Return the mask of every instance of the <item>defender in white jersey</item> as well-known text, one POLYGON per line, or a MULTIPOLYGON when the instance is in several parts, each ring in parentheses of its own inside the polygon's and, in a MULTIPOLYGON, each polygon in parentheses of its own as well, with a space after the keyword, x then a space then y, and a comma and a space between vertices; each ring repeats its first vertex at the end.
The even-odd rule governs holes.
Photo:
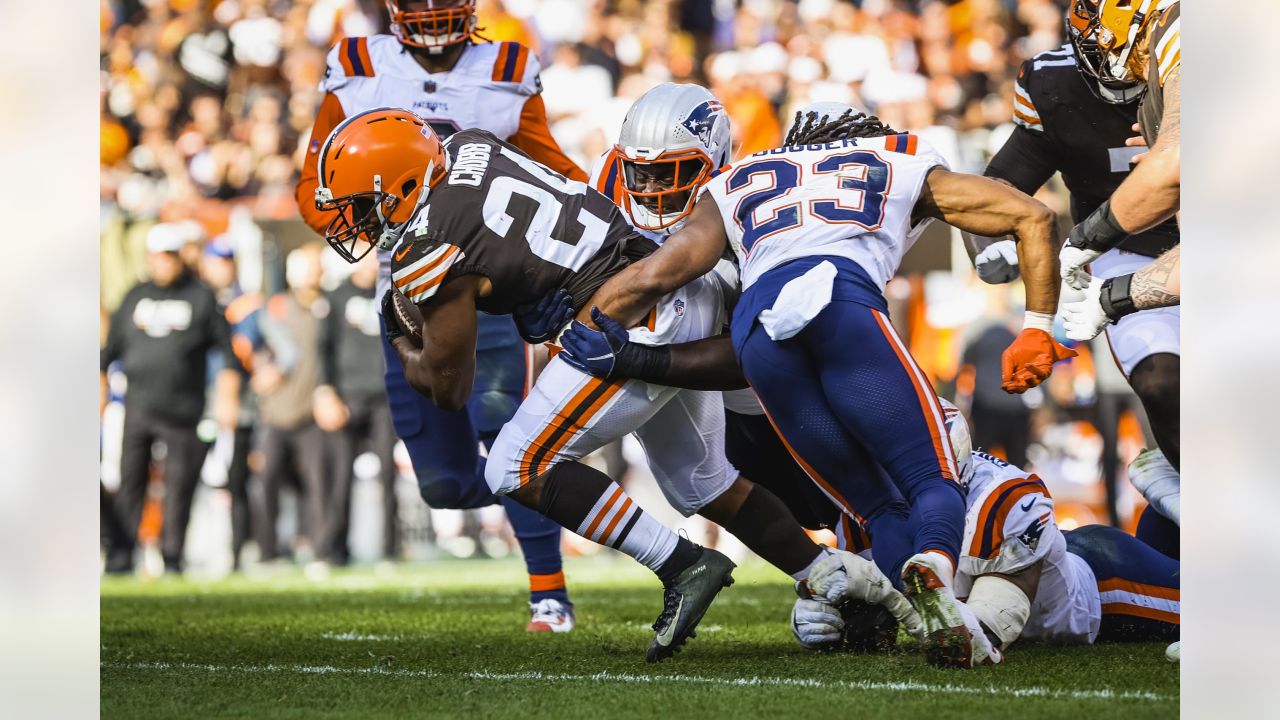
MULTIPOLYGON (((1039 477, 982 451, 970 451, 969 429, 958 408, 944 401, 949 437, 957 456, 970 458, 960 468, 967 490, 964 544, 954 587, 993 646, 1002 653, 1017 639, 1071 643, 1176 641, 1180 626, 1180 564, 1117 528, 1095 525, 1062 532, 1055 522, 1053 498, 1039 477)), ((843 626, 838 609, 820 600, 798 600, 794 613, 797 638, 807 646, 824 647, 843 626)), ((853 597, 875 588, 875 574, 863 558, 841 554, 846 578, 867 578, 853 597)), ((819 592, 826 589, 825 566, 814 569, 810 583, 819 592)))
POLYGON ((927 658, 937 665, 970 667, 973 653, 972 639, 949 588, 960 548, 964 507, 937 400, 929 383, 889 324, 882 288, 925 221, 936 217, 971 232, 1016 235, 1026 279, 1030 323, 1006 354, 1005 388, 1019 393, 1046 378, 1054 361, 1072 355, 1048 334, 1058 290, 1052 212, 1022 193, 984 178, 953 173, 916 137, 891 130, 874 118, 849 112, 825 122, 814 114, 791 131, 785 147, 758 153, 721 170, 707 185, 687 225, 649 257, 611 279, 597 294, 594 304, 623 325, 634 321, 652 301, 713 267, 728 247, 738 259, 746 288, 732 319, 733 347, 743 371, 793 455, 830 498, 845 509, 862 508, 867 526, 883 552, 876 559, 885 575, 900 582, 928 628, 927 658))
MULTIPOLYGON (((320 88, 324 95, 312 132, 296 194, 301 217, 318 233, 324 236, 339 213, 317 207, 318 161, 324 140, 346 119, 378 107, 404 107, 425 119, 441 139, 468 127, 487 130, 524 151, 535 160, 573 180, 586 180, 586 174, 565 156, 548 130, 536 55, 516 42, 491 43, 476 39, 475 0, 387 0, 391 34, 343 38, 329 51, 320 88)), ((394 425, 409 453, 424 501, 433 508, 472 508, 497 503, 477 469, 484 464, 476 448, 491 445, 500 429, 511 417, 532 380, 532 356, 511 318, 479 315, 476 388, 466 409, 446 412, 411 390, 389 346, 385 346, 387 388, 394 425)), ((515 503, 503 502, 530 572, 531 632, 571 630, 574 622, 560 562, 560 527, 515 503)), ((332 425, 342 423, 346 411, 336 393, 323 388, 316 397, 317 417, 332 425)), ((376 293, 382 298, 390 285, 391 247, 378 250, 380 267, 376 293)))

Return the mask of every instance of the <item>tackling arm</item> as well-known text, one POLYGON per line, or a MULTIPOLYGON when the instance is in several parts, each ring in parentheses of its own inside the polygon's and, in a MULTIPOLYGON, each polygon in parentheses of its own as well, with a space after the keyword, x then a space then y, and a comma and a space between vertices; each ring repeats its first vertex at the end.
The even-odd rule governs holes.
POLYGON ((942 168, 934 168, 927 178, 916 208, 917 216, 937 218, 964 231, 986 236, 1012 234, 1016 236, 1018 260, 1025 287, 1027 310, 1022 331, 1002 357, 1003 390, 1020 394, 1044 381, 1051 372, 1053 363, 1078 354, 1056 342, 1051 334, 1059 293, 1057 258, 1054 236, 1054 213, 1041 203, 1013 188, 988 178, 951 172, 942 168))
POLYGON ((634 325, 664 295, 681 287, 713 269, 723 254, 727 238, 718 207, 708 195, 698 202, 686 226, 666 240, 658 250, 609 279, 583 308, 578 319, 585 323, 589 321, 589 308, 594 306, 624 326, 634 325))
MULTIPOLYGON (((475 297, 480 280, 479 276, 465 276, 443 284, 438 294, 420 306, 423 318, 421 348, 404 335, 392 338, 392 345, 404 368, 407 381, 414 389, 430 398, 441 410, 462 410, 470 397, 474 381, 477 328, 475 297)), ((394 318, 388 318, 387 323, 395 322, 394 318)))
POLYGON ((988 178, 954 172, 938 167, 930 172, 916 207, 917 215, 936 218, 963 231, 983 236, 1016 235, 1019 263, 1026 285, 1026 306, 1028 311, 1052 315, 1057 309, 1058 292, 1056 247, 1054 241, 1054 213, 1040 202, 1004 183, 988 178))

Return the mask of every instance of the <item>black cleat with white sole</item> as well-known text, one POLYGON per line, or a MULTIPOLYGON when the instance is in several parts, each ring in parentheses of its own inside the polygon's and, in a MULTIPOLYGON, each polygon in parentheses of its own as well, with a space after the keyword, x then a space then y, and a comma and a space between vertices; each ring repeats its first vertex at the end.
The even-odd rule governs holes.
POLYGON ((724 555, 712 549, 703 548, 697 560, 668 583, 664 584, 664 607, 653 626, 655 636, 646 656, 647 662, 658 662, 678 652, 688 639, 695 636, 695 629, 720 590, 733 584, 732 570, 737 566, 724 555))

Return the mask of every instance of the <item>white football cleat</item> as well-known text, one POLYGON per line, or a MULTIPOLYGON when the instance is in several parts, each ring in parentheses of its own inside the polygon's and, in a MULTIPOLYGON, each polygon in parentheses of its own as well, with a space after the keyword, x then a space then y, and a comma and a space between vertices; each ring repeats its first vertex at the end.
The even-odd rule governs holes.
POLYGON ((575 619, 572 607, 552 598, 547 598, 535 603, 530 603, 531 618, 526 627, 526 631, 532 633, 564 633, 572 631, 575 627, 575 619))
POLYGON ((1180 663, 1180 640, 1172 643, 1166 650, 1165 655, 1167 660, 1173 663, 1180 663))
POLYGON ((946 558, 936 553, 918 553, 909 559, 902 570, 904 594, 915 609, 924 625, 925 635, 924 648, 927 661, 937 667, 971 668, 975 660, 974 636, 950 585, 953 570, 946 558))

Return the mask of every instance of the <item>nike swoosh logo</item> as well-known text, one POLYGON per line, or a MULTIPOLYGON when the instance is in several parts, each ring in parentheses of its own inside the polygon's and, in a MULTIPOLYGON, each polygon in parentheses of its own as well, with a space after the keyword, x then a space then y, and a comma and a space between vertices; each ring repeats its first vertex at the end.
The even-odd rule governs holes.
POLYGON ((412 242, 405 246, 399 251, 394 254, 393 259, 397 262, 401 261, 407 254, 410 249, 414 244, 412 242))
POLYGON ((1025 504, 1019 506, 1021 510, 1025 512, 1030 510, 1032 506, 1036 503, 1034 497, 1025 504))
POLYGON ((679 621, 685 597, 682 595, 676 609, 671 621, 665 629, 655 637, 660 646, 669 646, 673 640, 675 629, 679 621))

